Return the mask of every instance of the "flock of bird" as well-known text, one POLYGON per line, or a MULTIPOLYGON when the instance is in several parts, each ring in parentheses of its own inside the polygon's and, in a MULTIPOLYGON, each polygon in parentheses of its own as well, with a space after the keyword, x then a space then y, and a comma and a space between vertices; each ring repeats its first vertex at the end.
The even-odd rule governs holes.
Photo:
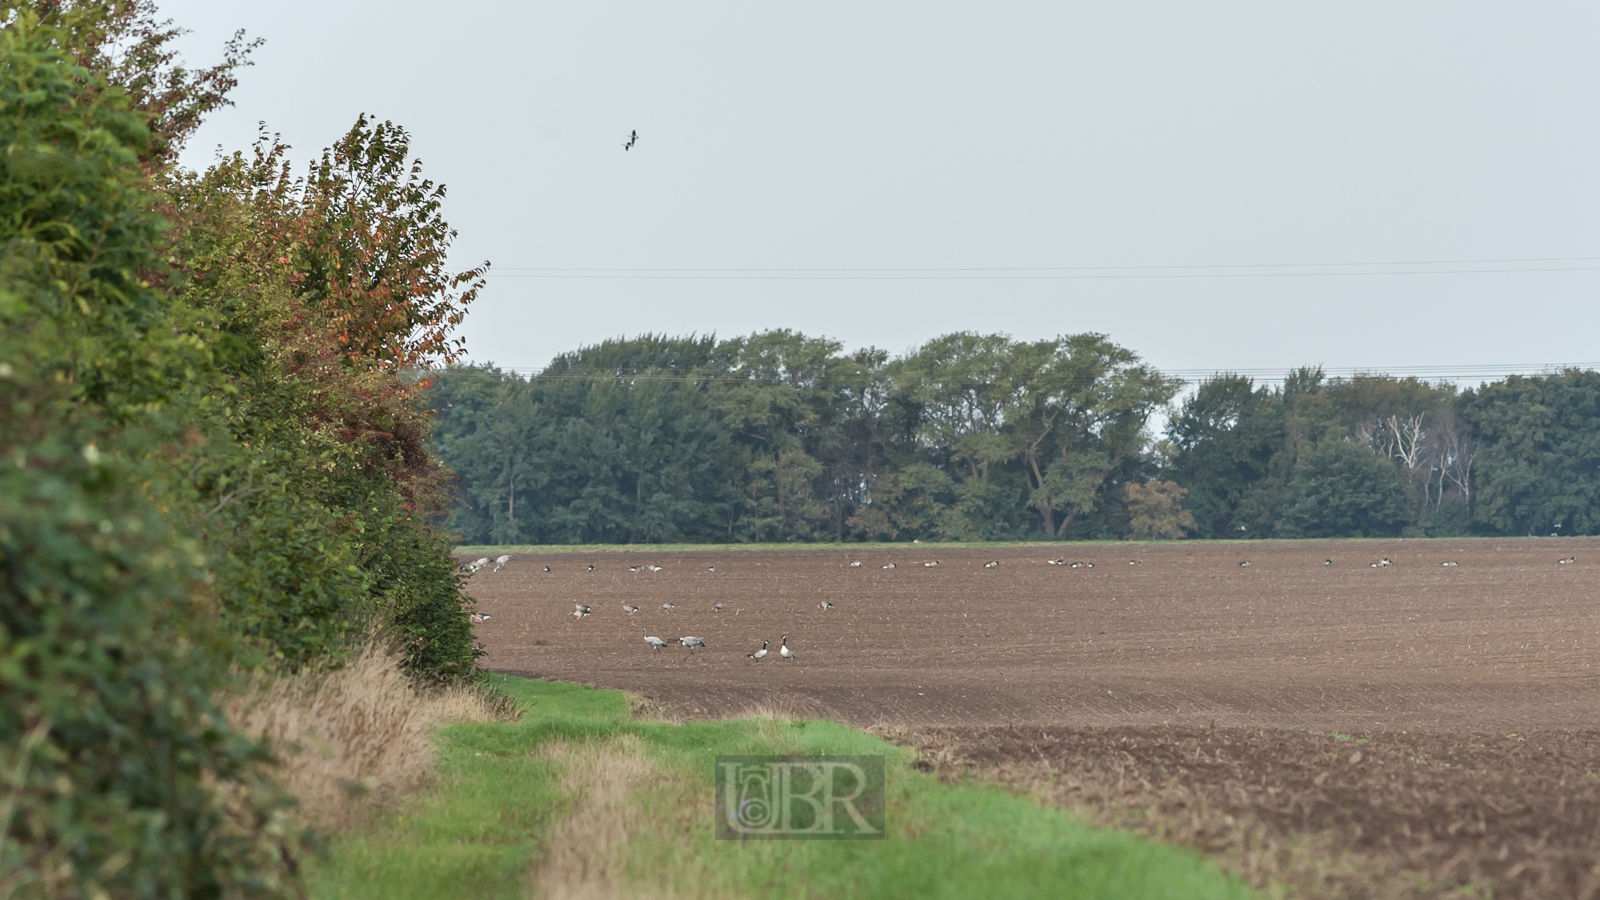
MULTIPOLYGON (((677 639, 678 644, 688 649, 692 655, 695 649, 706 649, 706 644, 703 638, 692 636, 684 636, 677 639)), ((655 652, 670 645, 670 642, 659 637, 649 635, 647 628, 640 628, 646 642, 655 652)))
MULTIPOLYGON (((494 566, 491 572, 498 572, 514 558, 508 554, 492 559, 483 557, 471 562, 463 562, 458 565, 460 569, 469 573, 475 573, 493 562, 494 566)), ((1095 562, 1075 561, 1068 563, 1063 556, 1046 560, 1047 565, 1091 569, 1095 567, 1095 562)), ((648 571, 654 573, 665 571, 663 566, 652 564, 641 564, 628 567, 627 572, 634 573, 648 571)), ((1394 564, 1390 558, 1384 557, 1368 565, 1373 568, 1385 568, 1394 564)), ((988 560, 981 565, 986 569, 993 569, 1001 566, 1000 560, 988 560)), ((1561 565, 1575 563, 1577 556, 1569 556, 1556 561, 1561 565)), ((940 560, 929 560, 922 563, 925 568, 933 568, 941 565, 940 560)), ((852 560, 847 565, 852 568, 861 568, 864 562, 858 560, 852 560)), ((896 563, 890 562, 880 566, 885 570, 898 568, 896 563)), ((1142 565, 1143 561, 1138 559, 1129 559, 1127 565, 1134 566, 1142 565)), ((1253 564, 1249 559, 1238 562, 1239 567, 1249 567, 1253 564)), ((597 572, 597 567, 592 563, 585 566, 588 572, 597 572)), ((1323 566, 1331 566, 1335 563, 1331 557, 1323 560, 1323 566)), ((1447 567, 1459 566, 1457 561, 1448 561, 1441 564, 1447 567)), ((543 573, 553 573, 550 565, 542 565, 543 573)), ((707 572, 717 573, 717 566, 707 566, 707 572)))
MULTIPOLYGON (((500 572, 514 557, 507 553, 492 560, 487 557, 459 564, 462 570, 475 573, 493 563, 492 572, 500 572)), ((706 649, 706 641, 699 636, 686 635, 675 640, 678 645, 689 650, 692 658, 694 651, 706 649)), ((1082 561, 1067 562, 1063 556, 1047 560, 1047 565, 1081 569, 1093 569, 1095 563, 1082 561)), ((649 628, 641 628, 644 640, 656 653, 674 643, 650 634, 649 628)), ((767 658, 771 641, 764 640, 761 648, 747 654, 747 658, 758 662, 767 658)), ((798 659, 795 653, 787 644, 787 635, 782 635, 778 655, 785 660, 798 659)), ((572 616, 580 620, 592 616, 593 607, 576 602, 572 616)), ((666 568, 653 564, 628 566, 628 572, 663 572, 666 568)), ((473 624, 480 624, 492 620, 490 615, 471 612, 468 617, 473 624)), ((1373 569, 1386 568, 1394 565, 1390 558, 1384 557, 1368 564, 1373 569)), ((626 614, 632 615, 641 611, 637 605, 624 602, 620 605, 626 614)), ((989 560, 983 563, 983 569, 995 569, 1001 566, 1000 560, 989 560)), ((670 613, 678 607, 670 601, 660 604, 664 612, 670 613)), ((1557 561, 1560 566, 1575 563, 1576 556, 1568 556, 1557 561)), ((713 612, 720 613, 726 608, 724 602, 715 602, 712 607, 713 612)), ((818 607, 825 612, 836 606, 824 599, 818 607)), ((937 559, 923 562, 924 567, 931 568, 941 565, 937 559)), ((864 565, 859 559, 848 562, 850 568, 860 568, 864 565)), ((1458 567, 1459 563, 1453 560, 1442 562, 1443 567, 1458 567)), ((885 570, 897 569, 896 563, 890 562, 880 567, 885 570)), ((1143 565, 1141 559, 1129 559, 1129 566, 1143 565)), ((1240 560, 1239 567, 1252 567, 1251 560, 1240 560)), ((1325 558, 1322 565, 1329 567, 1334 565, 1333 558, 1325 558)), ((585 566, 588 572, 595 572, 598 568, 592 563, 585 566)), ((552 573, 551 565, 542 565, 543 573, 552 573)), ((716 574, 717 568, 713 565, 706 568, 709 573, 716 574)))
MULTIPOLYGON (((491 573, 501 571, 514 557, 507 553, 491 561, 487 556, 460 564, 460 569, 472 575, 494 562, 491 573)), ((687 635, 677 639, 676 643, 691 652, 706 649, 706 642, 702 637, 687 635)), ((647 628, 640 628, 645 641, 656 652, 672 644, 659 636, 650 635, 647 628)), ((797 654, 787 646, 787 635, 783 635, 780 642, 779 655, 783 660, 797 660, 797 654)), ((575 602, 572 616, 580 620, 593 615, 593 607, 575 602)), ((665 571, 664 567, 653 564, 642 564, 628 567, 628 572, 635 573, 647 571, 653 573, 665 571)), ((763 648, 746 655, 751 659, 759 661, 767 656, 770 641, 763 641, 763 648)), ((491 621, 492 616, 471 611, 468 618, 474 625, 491 621)), ((624 602, 621 607, 626 614, 632 615, 641 611, 637 605, 624 602)), ((662 604, 660 609, 670 613, 678 607, 670 601, 662 604)), ((713 612, 720 613, 726 609, 726 603, 717 602, 712 605, 713 612)), ((823 610, 832 609, 834 604, 824 601, 820 605, 823 610)), ((542 572, 549 574, 553 571, 550 565, 542 565, 542 572)), ((592 563, 585 566, 588 572, 595 572, 598 568, 592 563)), ((718 571, 716 566, 707 566, 707 572, 714 574, 718 571)), ((850 564, 855 567, 861 567, 859 560, 850 564)), ((937 560, 925 564, 937 567, 937 560)))
MULTIPOLYGON (((489 565, 492 561, 487 557, 483 557, 472 562, 459 564, 458 568, 472 574, 489 565)), ((498 572, 514 558, 508 553, 493 560, 494 566, 491 572, 498 572)), ((549 572, 550 568, 546 566, 544 571, 549 572)))

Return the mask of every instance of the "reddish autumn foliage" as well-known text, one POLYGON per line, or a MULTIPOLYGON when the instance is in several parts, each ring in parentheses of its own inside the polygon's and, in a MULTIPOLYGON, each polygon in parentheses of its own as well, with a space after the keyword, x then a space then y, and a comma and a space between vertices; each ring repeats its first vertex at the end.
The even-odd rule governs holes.
POLYGON ((362 115, 352 129, 314 165, 301 193, 306 224, 301 295, 320 302, 351 358, 375 361, 389 371, 430 367, 437 362, 454 363, 465 353, 462 339, 449 337, 482 287, 488 263, 453 275, 446 267, 448 248, 456 235, 440 214, 446 189, 420 176, 421 160, 408 160, 409 134, 391 122, 375 123, 362 115))
POLYGON ((403 128, 364 117, 300 179, 292 174, 287 146, 263 132, 249 156, 239 152, 175 189, 173 209, 181 224, 179 242, 204 244, 183 249, 193 294, 228 306, 234 329, 244 321, 279 369, 281 384, 294 386, 295 399, 283 411, 307 428, 349 448, 368 471, 381 473, 401 488, 408 509, 428 515, 438 510, 442 471, 428 453, 429 422, 414 400, 414 372, 458 359, 463 341, 451 335, 480 289, 487 264, 456 274, 446 268, 448 248, 455 235, 440 214, 445 189, 420 177, 420 161, 407 161, 408 138, 403 128))

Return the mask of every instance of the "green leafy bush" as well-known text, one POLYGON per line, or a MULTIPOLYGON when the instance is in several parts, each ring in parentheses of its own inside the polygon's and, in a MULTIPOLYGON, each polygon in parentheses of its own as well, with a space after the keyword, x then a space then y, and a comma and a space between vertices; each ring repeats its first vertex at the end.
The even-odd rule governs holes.
POLYGON ((267 782, 264 750, 230 731, 211 701, 231 655, 196 541, 186 535, 172 476, 183 412, 193 408, 195 378, 207 368, 203 344, 174 323, 170 308, 144 277, 159 269, 158 242, 162 227, 139 163, 151 136, 123 93, 64 52, 73 36, 22 9, 0 35, 0 698, 0 745, 5 751, 4 891, 32 895, 137 897, 283 895, 298 891, 292 855, 300 841, 283 816, 290 802, 267 782))
POLYGON ((18 866, 7 876, 22 896, 209 896, 293 893, 293 854, 303 843, 285 816, 289 802, 269 784, 265 750, 231 732, 210 698, 223 679, 229 648, 204 582, 203 558, 194 542, 174 533, 159 508, 138 490, 153 477, 152 460, 127 436, 102 451, 105 431, 91 426, 37 428, 51 390, 28 390, 12 375, 0 423, 0 648, 0 745, 19 751, 6 789, 17 806, 5 833, 18 866))

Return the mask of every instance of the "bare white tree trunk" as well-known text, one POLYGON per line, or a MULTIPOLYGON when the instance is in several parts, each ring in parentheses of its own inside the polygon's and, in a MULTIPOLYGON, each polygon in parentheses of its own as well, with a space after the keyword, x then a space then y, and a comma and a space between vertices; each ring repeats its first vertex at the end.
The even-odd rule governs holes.
POLYGON ((1391 454, 1400 459, 1411 469, 1419 468, 1424 434, 1423 424, 1424 414, 1404 417, 1392 414, 1386 422, 1390 436, 1389 446, 1391 454))
POLYGON ((1464 427, 1452 419, 1439 430, 1438 453, 1438 464, 1441 470, 1441 492, 1446 481, 1460 489, 1462 500, 1470 505, 1471 499, 1470 486, 1471 470, 1478 446, 1466 432, 1464 427))

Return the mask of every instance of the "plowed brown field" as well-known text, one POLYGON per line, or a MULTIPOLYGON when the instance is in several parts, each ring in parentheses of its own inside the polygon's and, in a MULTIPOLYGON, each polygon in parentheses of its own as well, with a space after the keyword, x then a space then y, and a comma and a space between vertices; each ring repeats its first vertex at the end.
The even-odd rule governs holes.
POLYGON ((862 551, 521 553, 499 574, 484 568, 470 583, 480 611, 493 617, 477 629, 493 670, 566 679, 647 693, 684 715, 719 715, 766 703, 861 724, 951 725, 1198 725, 1292 727, 1334 731, 1600 729, 1600 540, 1514 540, 1188 544, 990 549, 873 548, 862 551), (639 629, 672 641, 687 634, 705 638, 706 651, 650 650, 639 629), (746 654, 786 634, 799 659, 752 662, 746 654), (1047 565, 1058 553, 1094 568, 1047 565), (588 619, 571 616, 575 602, 594 607, 588 619), (663 571, 626 571, 647 564, 663 571))
POLYGON ((1277 881, 1299 897, 1600 896, 1600 539, 1518 539, 949 548, 927 545, 838 550, 521 553, 500 573, 482 570, 471 580, 489 669, 634 690, 683 718, 728 716, 762 706, 874 727, 921 751, 925 768, 948 773, 979 772, 1100 821, 1201 847, 1257 884, 1277 881), (691 655, 675 639, 700 636, 708 647, 691 655), (783 662, 775 651, 784 634, 799 658, 783 662), (675 643, 653 653, 640 629, 675 643), (746 658, 765 639, 774 651, 759 663, 746 658), (577 602, 594 608, 586 619, 571 615, 577 602), (1048 565, 1057 556, 1094 567, 1048 565))

